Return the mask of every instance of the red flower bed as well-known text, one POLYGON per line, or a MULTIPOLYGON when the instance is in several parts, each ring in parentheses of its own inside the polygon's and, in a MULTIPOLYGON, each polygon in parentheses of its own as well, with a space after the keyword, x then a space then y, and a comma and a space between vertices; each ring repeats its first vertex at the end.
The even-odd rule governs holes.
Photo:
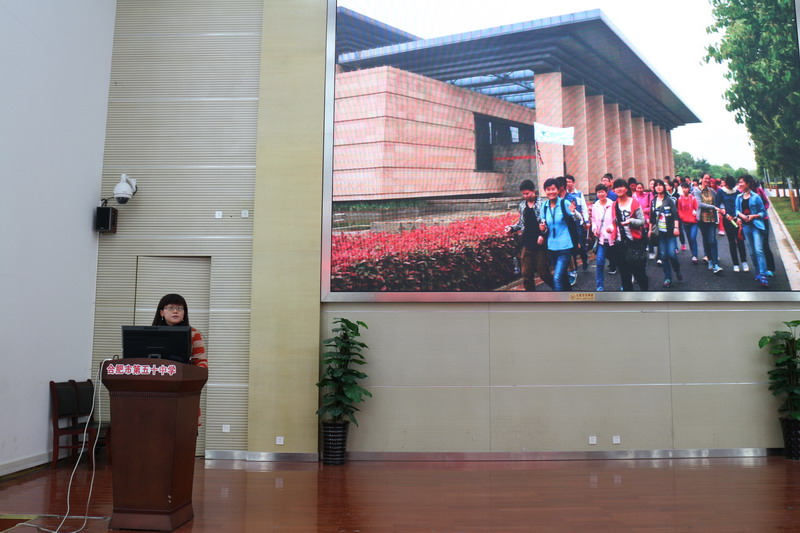
POLYGON ((516 278, 513 271, 512 258, 519 251, 515 237, 505 234, 504 227, 517 221, 518 215, 510 214, 494 217, 479 217, 454 222, 444 226, 427 226, 397 234, 389 233, 364 233, 335 235, 332 240, 331 277, 331 290, 342 292, 421 291, 492 291, 516 278))

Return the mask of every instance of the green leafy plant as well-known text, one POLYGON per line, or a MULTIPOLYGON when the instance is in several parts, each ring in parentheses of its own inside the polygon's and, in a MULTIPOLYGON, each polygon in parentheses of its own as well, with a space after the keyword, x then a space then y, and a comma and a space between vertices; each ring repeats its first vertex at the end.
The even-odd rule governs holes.
POLYGON ((800 339, 798 339, 797 330, 800 325, 800 320, 784 322, 789 330, 775 330, 772 335, 764 336, 759 340, 759 349, 769 345, 770 354, 774 356, 774 368, 769 371, 770 389, 775 396, 785 399, 779 408, 779 412, 790 418, 800 420, 800 339))
POLYGON ((355 414, 359 409, 354 405, 365 400, 365 397, 372 397, 371 393, 357 383, 366 378, 366 374, 356 369, 356 365, 366 365, 366 360, 361 350, 369 347, 357 339, 360 335, 360 327, 367 329, 367 325, 361 321, 354 322, 344 318, 335 318, 334 322, 335 326, 332 330, 334 337, 323 340, 324 347, 329 350, 321 354, 321 361, 324 366, 321 378, 317 385, 322 392, 321 407, 317 410, 317 414, 335 423, 341 423, 348 419, 358 426, 355 414))

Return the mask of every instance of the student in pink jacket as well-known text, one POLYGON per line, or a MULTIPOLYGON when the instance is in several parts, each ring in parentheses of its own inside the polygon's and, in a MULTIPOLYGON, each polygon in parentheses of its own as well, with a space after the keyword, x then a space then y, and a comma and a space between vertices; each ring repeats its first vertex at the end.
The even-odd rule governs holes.
POLYGON ((680 187, 681 191, 681 195, 677 201, 677 205, 678 215, 683 225, 684 229, 690 248, 692 256, 692 264, 697 266, 698 262, 698 252, 697 237, 698 229, 697 220, 698 203, 696 198, 691 192, 691 184, 687 182, 683 182, 680 187))
POLYGON ((613 233, 614 224, 612 207, 613 203, 608 197, 608 189, 603 183, 596 185, 595 189, 597 200, 593 205, 591 211, 591 230, 597 240, 596 257, 596 291, 600 292, 604 291, 604 280, 605 262, 609 248, 614 244, 615 237, 613 233))

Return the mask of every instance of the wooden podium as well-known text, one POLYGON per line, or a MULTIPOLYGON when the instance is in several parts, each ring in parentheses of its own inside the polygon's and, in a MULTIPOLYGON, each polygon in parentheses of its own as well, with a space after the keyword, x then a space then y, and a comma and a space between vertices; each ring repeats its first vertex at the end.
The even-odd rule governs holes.
POLYGON ((159 359, 119 359, 102 364, 102 382, 109 391, 111 416, 114 429, 111 436, 113 489, 113 510, 108 529, 122 529, 171 531, 193 518, 192 492, 198 417, 201 391, 208 378, 208 369, 159 359))

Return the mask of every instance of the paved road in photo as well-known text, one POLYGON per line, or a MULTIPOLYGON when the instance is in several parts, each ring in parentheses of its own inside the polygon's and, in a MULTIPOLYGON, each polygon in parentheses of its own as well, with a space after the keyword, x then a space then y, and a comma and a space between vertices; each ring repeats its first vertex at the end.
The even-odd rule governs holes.
MULTIPOLYGON (((747 251, 747 261, 750 267, 750 272, 734 272, 727 239, 724 235, 717 235, 720 266, 724 271, 715 275, 702 260, 704 253, 702 241, 698 232, 698 245, 700 264, 693 266, 691 260, 691 253, 687 243, 687 250, 678 252, 678 259, 683 277, 683 281, 678 281, 674 272, 672 278, 672 288, 663 289, 664 275, 661 265, 656 264, 656 260, 648 260, 647 271, 651 291, 734 291, 791 291, 790 286, 775 238, 775 232, 773 227, 770 233, 770 246, 775 258, 776 268, 768 289, 764 289, 755 279, 757 268, 748 248, 747 251)), ((582 270, 579 259, 579 271, 578 280, 572 291, 585 292, 595 292, 595 263, 592 257, 588 270, 582 270)), ((606 266, 604 287, 606 291, 618 291, 620 286, 619 274, 608 274, 606 266)), ((638 286, 634 286, 635 290, 639 290, 638 286)))

